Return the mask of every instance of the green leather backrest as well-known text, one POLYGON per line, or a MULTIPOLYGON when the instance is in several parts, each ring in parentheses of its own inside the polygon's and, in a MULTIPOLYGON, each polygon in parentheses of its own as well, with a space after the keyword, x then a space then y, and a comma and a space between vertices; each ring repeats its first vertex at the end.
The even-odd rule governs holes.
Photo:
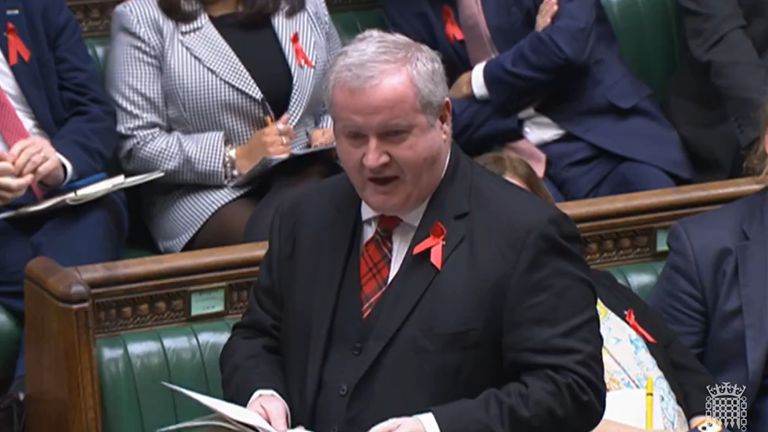
POLYGON ((230 333, 234 320, 221 320, 132 332, 96 339, 96 355, 101 389, 103 432, 153 432, 158 428, 210 414, 210 411, 195 402, 160 385, 162 381, 170 382, 198 392, 221 398, 222 394, 219 367, 219 355, 230 333))
POLYGON ((367 29, 376 28, 385 29, 387 26, 383 10, 379 8, 374 8, 370 9, 342 12, 336 12, 332 14, 332 18, 342 41, 346 42, 350 40, 359 33, 367 29))
POLYGON ((668 81, 677 68, 678 60, 678 48, 679 26, 676 0, 601 0, 618 41, 623 58, 635 75, 653 90, 657 100, 662 100, 666 97, 668 81))
POLYGON ((642 298, 647 299, 651 291, 655 285, 658 277, 664 265, 664 261, 656 261, 654 262, 634 264, 629 264, 607 269, 618 281, 631 289, 642 298))
POLYGON ((110 42, 110 38, 90 38, 85 40, 87 49, 103 78, 104 73, 106 68, 109 51, 110 42))
MULTIPOLYGON (((198 392, 221 398, 222 393, 219 366, 219 355, 234 323, 231 319, 131 332, 97 339, 96 352, 102 396, 103 432, 149 432, 161 427, 210 414, 207 409, 184 397, 172 392, 161 385, 162 381, 171 382, 198 392)), ((630 287, 645 298, 650 291, 664 262, 651 263, 627 265, 608 270, 622 283, 630 287)))
POLYGON ((0 305, 0 394, 4 394, 7 387, 12 381, 17 360, 19 344, 21 340, 22 334, 18 321, 0 305))

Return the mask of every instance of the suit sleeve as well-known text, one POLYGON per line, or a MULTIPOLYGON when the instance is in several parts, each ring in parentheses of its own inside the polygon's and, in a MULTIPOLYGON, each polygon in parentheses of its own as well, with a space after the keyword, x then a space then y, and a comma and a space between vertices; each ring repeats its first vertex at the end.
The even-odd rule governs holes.
POLYGON ((697 262, 694 250, 690 242, 684 225, 678 223, 671 229, 668 241, 670 251, 665 266, 649 299, 649 303, 662 317, 667 324, 679 337, 681 341, 700 361, 703 355, 707 330, 707 324, 706 305, 698 269, 702 263, 697 262))
POLYGON ((501 53, 487 62, 484 72, 484 81, 489 91, 491 103, 498 108, 507 110, 518 111, 528 106, 538 97, 549 88, 554 80, 583 65, 588 61, 594 38, 594 29, 597 13, 597 0, 560 0, 558 13, 551 25, 539 33, 533 30, 510 49, 501 53))
POLYGON ((269 239, 270 246, 260 267, 258 278, 248 297, 248 307, 241 320, 233 326, 231 336, 223 348, 220 358, 220 365, 224 398, 245 407, 256 390, 267 389, 277 392, 284 401, 288 400, 283 372, 283 362, 280 342, 283 296, 280 289, 279 264, 280 247, 290 240, 280 238, 280 212, 274 217, 269 239))
POLYGON ((539 430, 569 432, 592 430, 600 421, 604 408, 605 388, 601 355, 602 343, 596 311, 596 297, 586 264, 581 256, 579 235, 575 227, 563 214, 553 214, 547 220, 549 224, 530 233, 524 243, 519 245, 520 253, 501 282, 505 288, 504 309, 501 333, 502 366, 507 379, 506 385, 486 390, 474 399, 460 400, 432 408, 442 432, 461 431, 528 431, 539 430))
POLYGON ((706 66, 710 79, 724 100, 726 109, 737 130, 742 146, 747 146, 759 137, 761 111, 768 88, 768 62, 761 60, 753 42, 746 31, 746 19, 737 0, 679 0, 680 9, 684 28, 684 36, 694 58, 706 66))
POLYGON ((519 119, 516 114, 503 112, 486 102, 467 98, 453 99, 452 100, 453 137, 463 151, 471 156, 478 155, 492 150, 496 147, 501 146, 508 142, 515 141, 523 137, 519 119))
POLYGON ((140 23, 127 7, 117 6, 112 15, 112 38, 107 81, 107 87, 117 107, 117 129, 122 138, 120 157, 124 169, 131 173, 141 173, 156 170, 164 170, 165 176, 160 181, 178 184, 225 185, 224 160, 225 135, 223 131, 214 131, 186 134, 169 128, 167 109, 164 94, 161 59, 164 48, 159 36, 148 23, 140 23))
POLYGON ((105 170, 113 159, 117 148, 118 139, 115 129, 115 114, 95 67, 81 36, 79 24, 64 1, 56 0, 47 3, 44 14, 49 45, 52 49, 52 54, 59 85, 59 96, 68 116, 66 121, 50 139, 58 152, 71 163, 74 173, 80 177, 85 177, 105 170))

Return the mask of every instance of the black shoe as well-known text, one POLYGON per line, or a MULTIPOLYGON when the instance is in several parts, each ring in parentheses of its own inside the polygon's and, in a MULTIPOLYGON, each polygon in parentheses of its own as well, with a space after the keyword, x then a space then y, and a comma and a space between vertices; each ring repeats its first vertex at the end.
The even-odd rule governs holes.
POLYGON ((0 426, 6 428, 10 426, 12 432, 23 432, 25 425, 25 416, 24 401, 26 393, 25 388, 25 383, 23 377, 16 379, 9 389, 8 393, 5 394, 0 401, 0 426))

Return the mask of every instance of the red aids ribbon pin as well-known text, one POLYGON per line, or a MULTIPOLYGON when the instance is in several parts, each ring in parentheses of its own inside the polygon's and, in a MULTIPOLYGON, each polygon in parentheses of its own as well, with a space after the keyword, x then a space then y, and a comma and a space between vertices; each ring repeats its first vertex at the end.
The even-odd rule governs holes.
POLYGON ((314 64, 308 56, 301 45, 298 32, 294 32, 291 38, 291 42, 293 46, 295 56, 298 63, 300 67, 306 66, 310 68, 314 68, 314 64))
POLYGON ((449 5, 443 5, 442 10, 442 16, 443 18, 446 36, 450 43, 453 43, 457 41, 463 41, 464 37, 463 33, 454 15, 453 11, 449 5))
POLYGON ((446 228, 438 221, 433 224, 430 230, 430 234, 428 238, 424 240, 414 247, 413 255, 416 255, 430 248, 430 261, 438 270, 442 270, 443 260, 443 251, 444 243, 447 232, 446 228))
POLYGON ((625 311, 625 318, 630 327, 647 342, 652 343, 656 343, 656 340, 643 328, 640 325, 637 321, 635 315, 634 310, 631 308, 625 311))
POLYGON ((31 56, 30 51, 18 35, 15 25, 9 21, 7 24, 6 34, 8 39, 8 61, 10 66, 14 66, 18 61, 19 54, 25 62, 29 62, 31 56))

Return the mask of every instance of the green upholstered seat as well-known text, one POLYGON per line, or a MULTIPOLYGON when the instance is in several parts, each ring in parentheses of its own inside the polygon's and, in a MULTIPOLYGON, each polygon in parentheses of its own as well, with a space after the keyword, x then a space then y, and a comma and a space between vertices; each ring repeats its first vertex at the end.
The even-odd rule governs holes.
POLYGON ((658 277, 664 265, 664 261, 657 261, 655 262, 632 264, 628 264, 608 269, 618 281, 631 289, 642 298, 647 299, 651 291, 655 285, 658 277))
POLYGON ((6 388, 12 381, 14 371, 18 354, 18 349, 22 336, 22 332, 18 322, 15 317, 8 313, 4 308, 0 307, 0 394, 4 393, 6 388))
POLYGON ((103 76, 106 69, 107 59, 109 52, 109 48, 110 38, 91 38, 85 40, 88 51, 101 74, 103 76))
MULTIPOLYGON (((100 338, 96 342, 96 354, 101 392, 103 432, 149 432, 164 426, 206 415, 211 412, 198 404, 163 387, 160 383, 166 381, 215 397, 221 397, 222 393, 218 359, 221 351, 230 333, 234 320, 220 320, 131 332, 100 338)), ((627 265, 608 270, 620 281, 645 297, 651 289, 664 262, 627 265)))
POLYGON ((678 44, 679 26, 676 0, 601 0, 618 41, 623 58, 635 75, 653 90, 657 100, 663 100, 666 95, 668 82, 678 65, 678 44))
POLYGON ((233 321, 221 320, 133 332, 98 339, 96 345, 96 355, 101 390, 103 427, 103 432, 152 432, 161 427, 210 414, 208 410, 190 399, 172 392, 160 384, 164 380, 192 390, 220 398, 222 394, 219 367, 219 355, 231 331, 233 321))
POLYGON ((356 35, 364 30, 374 28, 387 28, 383 10, 379 8, 372 8, 368 9, 343 12, 336 12, 332 14, 332 18, 342 41, 345 42, 350 40, 356 35))

